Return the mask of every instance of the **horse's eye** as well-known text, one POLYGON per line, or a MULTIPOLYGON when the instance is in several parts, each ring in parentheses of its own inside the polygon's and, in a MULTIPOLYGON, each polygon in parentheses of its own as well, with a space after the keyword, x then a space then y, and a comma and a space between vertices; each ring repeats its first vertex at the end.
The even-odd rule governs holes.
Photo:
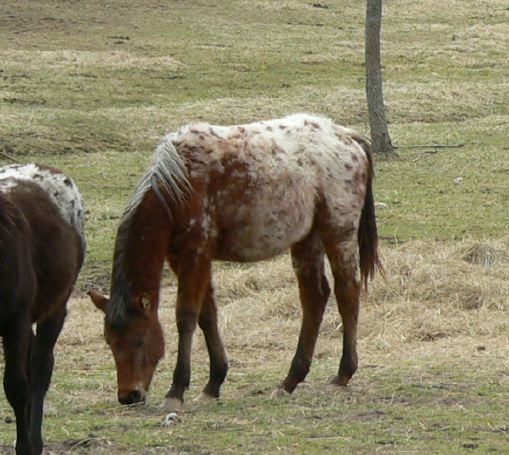
POLYGON ((144 342, 143 340, 144 339, 140 340, 136 343, 135 347, 138 348, 142 346, 144 342))

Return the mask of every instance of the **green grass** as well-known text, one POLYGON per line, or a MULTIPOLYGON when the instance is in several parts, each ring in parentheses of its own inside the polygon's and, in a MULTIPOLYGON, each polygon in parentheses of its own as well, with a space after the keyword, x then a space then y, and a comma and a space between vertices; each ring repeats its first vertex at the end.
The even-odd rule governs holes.
MULTIPOLYGON (((3 4, 4 21, 0 38, 1 72, 0 149, 21 160, 37 160, 59 165, 71 174, 82 189, 89 208, 87 223, 90 248, 84 280, 107 272, 116 220, 137 177, 141 174, 160 135, 188 121, 199 119, 220 123, 236 123, 304 110, 323 113, 366 132, 366 105, 364 97, 363 36, 364 1, 352 6, 340 1, 328 3, 328 9, 312 7, 308 2, 230 2, 224 8, 207 2, 152 2, 141 5, 126 1, 105 8, 101 2, 88 2, 76 9, 66 4, 20 2, 3 4)), ((398 146, 425 144, 466 144, 463 148, 428 150, 410 147, 398 150, 399 159, 378 163, 377 198, 389 206, 379 214, 381 236, 402 241, 414 238, 447 240, 465 237, 481 238, 502 236, 507 230, 507 141, 509 93, 506 76, 509 70, 505 50, 508 44, 507 13, 501 1, 483 16, 474 5, 455 2, 454 14, 444 15, 440 5, 429 1, 411 8, 404 1, 387 5, 384 20, 384 43, 385 89, 393 142, 398 146), (463 177, 462 185, 453 184, 456 177, 463 177)))
MULTIPOLYGON (((363 47, 365 1, 330 0, 319 3, 329 8, 312 7, 313 2, 252 0, 214 2, 203 0, 84 2, 5 0, 0 6, 0 151, 23 161, 36 161, 60 167, 74 178, 85 197, 88 255, 78 286, 79 292, 94 286, 107 289, 116 226, 134 185, 148 164, 159 136, 187 122, 239 123, 302 111, 321 113, 368 133, 364 80, 363 47)), ((455 357, 441 350, 435 360, 421 357, 419 342, 406 348, 412 354, 375 359, 373 368, 363 364, 351 389, 332 395, 321 386, 333 372, 331 359, 315 362, 309 386, 300 388, 294 398, 274 402, 266 396, 285 373, 286 366, 270 360, 254 368, 232 368, 222 402, 207 404, 189 403, 181 424, 161 429, 156 402, 145 409, 122 409, 114 401, 115 379, 112 361, 85 349, 104 345, 100 339, 100 316, 82 305, 72 317, 96 321, 97 333, 65 351, 58 363, 48 403, 45 433, 52 453, 239 453, 373 454, 414 453, 506 453, 509 446, 505 400, 508 394, 506 366, 465 353, 455 357)), ((413 239, 451 243, 459 239, 497 239, 509 233, 508 88, 509 11, 504 0, 438 2, 397 0, 385 3, 383 55, 385 92, 393 144, 400 147, 392 159, 377 159, 376 199, 387 206, 378 210, 379 230, 385 246, 413 239), (452 148, 416 147, 428 144, 463 145, 452 148)), ((0 429, 1 452, 7 452, 14 437, 14 424, 1 424, 0 429)), ((159 372, 152 396, 162 397, 171 375, 159 372)), ((204 357, 192 370, 197 384, 205 382, 204 357)), ((12 416, 6 400, 0 400, 0 418, 12 416)))
MULTIPOLYGON (((104 402, 97 390, 97 382, 113 383, 113 376, 99 368, 83 379, 61 374, 53 382, 50 402, 65 402, 65 406, 47 411, 46 425, 47 445, 56 450, 60 443, 69 450, 75 445, 79 453, 79 444, 83 444, 83 453, 126 453, 130 454, 189 453, 197 454, 272 453, 312 454, 333 453, 358 454, 430 453, 434 454, 465 453, 505 453, 509 445, 505 401, 507 382, 501 382, 493 373, 472 372, 468 363, 456 364, 453 358, 442 359, 424 364, 407 359, 404 367, 392 359, 391 364, 366 366, 349 389, 332 393, 323 386, 330 372, 330 359, 316 362, 308 384, 298 389, 294 396, 272 401, 267 395, 283 371, 268 371, 258 374, 234 371, 226 385, 224 400, 207 404, 188 402, 179 422, 169 427, 161 427, 162 414, 154 404, 144 408, 137 407, 120 409, 112 400, 113 391, 110 387, 100 392, 107 392, 111 399, 104 402), (448 360, 454 369, 444 373, 443 360, 448 360)), ((13 427, 4 425, 2 431, 12 436, 13 427)), ((206 372, 197 368, 196 375, 203 380, 206 372)), ((198 393, 194 386, 187 394, 198 393)))
POLYGON ((488 120, 465 121, 458 124, 447 123, 439 125, 410 125, 399 143, 415 144, 412 133, 423 139, 421 144, 463 145, 457 148, 434 148, 420 149, 414 148, 397 150, 398 157, 389 161, 379 161, 376 185, 376 198, 385 203, 389 206, 379 211, 379 220, 382 236, 401 240, 416 239, 446 240, 468 238, 495 238, 505 236, 509 230, 509 221, 503 212, 509 204, 508 180, 509 168, 504 144, 507 138, 507 125, 494 122, 493 117, 488 120))

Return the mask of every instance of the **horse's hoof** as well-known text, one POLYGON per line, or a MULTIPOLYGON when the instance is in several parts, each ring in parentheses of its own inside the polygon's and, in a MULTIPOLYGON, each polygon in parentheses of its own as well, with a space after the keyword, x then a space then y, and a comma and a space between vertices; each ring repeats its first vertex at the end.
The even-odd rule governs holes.
POLYGON ((193 401, 200 402, 208 402, 219 399, 217 398, 219 397, 215 397, 205 392, 201 392, 197 397, 195 397, 193 401))
POLYGON ((283 397, 287 397, 291 395, 290 393, 283 388, 281 387, 277 387, 271 394, 271 399, 278 399, 283 397))
POLYGON ((165 398, 162 408, 165 412, 172 413, 176 413, 180 411, 182 409, 183 405, 183 401, 176 398, 171 397, 169 398, 165 398))
POLYGON ((346 387, 350 379, 349 377, 343 376, 335 376, 329 381, 329 385, 337 389, 338 388, 342 388, 346 387))
POLYGON ((325 393, 334 394, 339 394, 347 390, 348 389, 344 386, 340 386, 334 383, 330 382, 328 382, 323 386, 323 390, 325 393))

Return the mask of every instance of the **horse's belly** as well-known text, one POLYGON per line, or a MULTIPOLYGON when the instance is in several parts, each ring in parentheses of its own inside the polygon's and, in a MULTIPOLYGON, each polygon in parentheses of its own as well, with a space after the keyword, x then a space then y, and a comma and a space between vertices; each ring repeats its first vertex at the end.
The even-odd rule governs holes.
POLYGON ((288 249, 294 244, 305 237, 310 231, 314 216, 314 202, 311 194, 303 198, 296 197, 277 204, 272 201, 262 199, 254 205, 242 205, 237 208, 226 228, 221 231, 216 254, 218 259, 246 262, 262 260, 272 257, 288 249))

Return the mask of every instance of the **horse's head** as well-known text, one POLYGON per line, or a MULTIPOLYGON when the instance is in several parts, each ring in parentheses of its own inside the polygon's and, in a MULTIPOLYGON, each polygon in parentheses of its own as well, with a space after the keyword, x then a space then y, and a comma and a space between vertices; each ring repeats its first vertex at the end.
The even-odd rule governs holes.
MULTIPOLYGON (((141 295, 134 298, 129 308, 129 318, 122 326, 112 325, 105 317, 104 334, 105 338, 113 354, 117 371, 118 399, 121 404, 130 404, 144 402, 156 367, 164 352, 164 342, 162 329, 157 316, 157 311, 151 307, 148 296, 141 295)), ((106 314, 109 299, 96 291, 90 291, 88 294, 96 306, 106 314)))

